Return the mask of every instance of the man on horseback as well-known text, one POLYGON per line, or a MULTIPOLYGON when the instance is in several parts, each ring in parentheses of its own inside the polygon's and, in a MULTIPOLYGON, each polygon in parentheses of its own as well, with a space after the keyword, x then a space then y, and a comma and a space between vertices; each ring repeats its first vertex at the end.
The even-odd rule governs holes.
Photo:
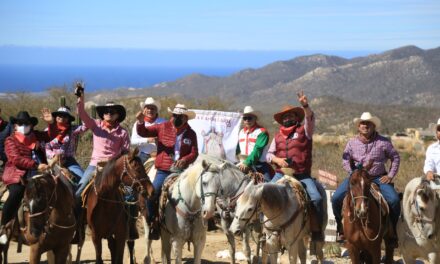
POLYGON ((269 138, 268 131, 257 123, 260 113, 254 110, 252 106, 245 106, 243 113, 243 129, 240 130, 239 135, 239 142, 237 145, 236 154, 243 159, 238 166, 243 173, 247 173, 252 167, 258 172, 264 174, 264 179, 267 183, 273 178, 272 169, 266 161, 266 156, 268 148, 269 138))
POLYGON ((160 196, 162 186, 166 178, 173 172, 178 172, 182 171, 195 161, 198 155, 197 138, 196 134, 186 121, 195 117, 195 112, 189 111, 185 105, 181 104, 177 104, 173 110, 167 109, 172 115, 170 120, 160 124, 155 124, 151 126, 145 126, 145 117, 142 111, 138 112, 136 116, 137 120, 137 132, 140 137, 157 137, 158 144, 157 149, 157 157, 155 161, 155 165, 158 170, 153 182, 154 190, 154 195, 148 202, 149 221, 151 224, 149 239, 159 239, 158 212, 158 200, 160 196))
MULTIPOLYGON (((353 171, 350 165, 350 160, 354 161, 356 165, 365 165, 372 161, 372 166, 369 172, 373 182, 379 185, 381 193, 389 205, 391 219, 395 232, 395 229, 401 210, 399 197, 392 184, 391 184, 398 171, 400 160, 399 154, 394 148, 391 142, 386 138, 380 135, 377 130, 380 126, 381 122, 379 118, 371 115, 369 112, 364 112, 360 118, 355 118, 354 123, 358 130, 359 134, 348 141, 343 154, 343 167, 349 174, 353 171), (388 160, 392 162, 388 173, 385 165, 388 160)), ((349 182, 348 176, 338 187, 332 197, 332 203, 333 211, 337 224, 338 240, 341 241, 345 240, 342 225, 342 206, 344 198, 346 194, 349 182)), ((397 247, 397 238, 396 235, 392 242, 393 246, 397 247)))
MULTIPOLYGON (((154 137, 146 138, 139 136, 137 132, 137 126, 136 122, 133 126, 131 138, 131 145, 139 147, 139 156, 143 164, 150 158, 152 152, 157 152, 156 140, 154 137)), ((162 123, 166 121, 166 119, 159 117, 159 113, 161 106, 160 102, 155 100, 151 97, 147 97, 145 101, 140 103, 144 117, 144 123, 146 127, 162 123)))
POLYGON ((48 167, 44 151, 41 144, 49 140, 48 133, 34 130, 33 129, 38 123, 38 119, 29 115, 27 111, 20 111, 16 117, 10 117, 10 122, 13 126, 13 132, 5 141, 5 152, 7 157, 7 161, 2 179, 4 184, 8 187, 9 195, 3 207, 0 230, 0 244, 6 244, 8 240, 5 230, 5 225, 13 219, 16 215, 24 195, 25 187, 22 182, 22 178, 29 178, 36 175, 37 171, 45 171, 48 167))
POLYGON ((287 106, 282 108, 282 110, 274 115, 274 119, 281 125, 279 131, 275 136, 269 148, 267 156, 267 161, 276 165, 276 173, 272 180, 273 183, 282 178, 285 173, 286 169, 291 171, 291 175, 301 182, 305 187, 317 216, 317 226, 312 227, 312 240, 317 241, 323 241, 322 223, 324 218, 323 199, 314 181, 311 176, 312 158, 312 138, 315 122, 314 112, 310 109, 307 97, 302 92, 297 94, 300 103, 302 107, 287 106))
POLYGON ((436 142, 432 144, 427 148, 425 162, 424 167, 423 169, 426 176, 426 179, 430 181, 434 180, 435 173, 436 174, 440 174, 440 119, 439 117, 436 127, 436 136, 437 142, 436 142))

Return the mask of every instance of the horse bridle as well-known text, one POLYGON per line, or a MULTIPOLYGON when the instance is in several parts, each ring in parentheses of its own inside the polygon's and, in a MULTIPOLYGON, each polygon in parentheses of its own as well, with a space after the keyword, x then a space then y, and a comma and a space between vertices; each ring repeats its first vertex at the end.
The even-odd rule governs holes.
POLYGON ((148 177, 141 179, 139 179, 130 172, 130 171, 134 170, 130 164, 128 160, 128 155, 127 153, 124 157, 123 170, 121 173, 120 178, 122 187, 124 191, 129 190, 134 190, 134 186, 138 183, 139 188, 137 191, 142 194, 146 192, 146 191, 142 184, 145 181, 149 181, 148 177), (126 174, 132 181, 131 185, 128 185, 124 184, 123 178, 126 174))
MULTIPOLYGON (((422 227, 423 229, 424 227, 424 223, 433 223, 434 221, 434 219, 432 219, 422 216, 419 204, 418 205, 417 198, 416 200, 417 195, 413 195, 413 200, 411 204, 414 204, 416 209, 417 215, 415 218, 416 223, 420 223, 422 227)), ((420 189, 421 189, 420 185, 415 189, 414 193, 418 192, 416 191, 420 189)))

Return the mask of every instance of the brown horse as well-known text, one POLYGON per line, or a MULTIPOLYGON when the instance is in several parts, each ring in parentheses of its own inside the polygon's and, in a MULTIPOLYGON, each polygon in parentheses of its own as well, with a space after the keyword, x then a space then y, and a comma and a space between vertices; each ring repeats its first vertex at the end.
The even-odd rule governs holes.
MULTIPOLYGON (((23 201, 24 203, 24 218, 25 226, 20 228, 25 241, 30 247, 30 252, 29 263, 39 263, 42 253, 49 251, 53 252, 55 259, 55 263, 65 263, 70 252, 70 243, 75 232, 76 224, 75 218, 73 212, 74 199, 72 190, 66 179, 63 175, 55 176, 48 172, 33 177, 24 181, 26 187, 23 201)), ((8 238, 18 226, 17 221, 12 220, 7 226, 8 238)), ((2 250, 3 250, 4 257, 3 261, 7 264, 7 253, 9 241, 2 250)))
POLYGON ((349 188, 343 204, 343 223, 344 233, 347 239, 346 246, 349 251, 351 260, 353 264, 364 263, 380 264, 381 248, 382 239, 385 239, 386 250, 385 263, 393 263, 393 248, 388 241, 388 234, 393 229, 389 220, 389 214, 385 199, 380 195, 378 200, 372 194, 373 184, 367 170, 371 168, 372 163, 369 163, 364 169, 360 166, 356 168, 352 165, 352 173, 349 180, 349 188))
MULTIPOLYGON (((124 244, 127 238, 128 223, 131 216, 126 207, 130 204, 125 201, 123 196, 128 194, 122 190, 132 190, 131 195, 137 198, 137 203, 141 203, 142 199, 150 197, 154 189, 144 169, 142 162, 137 156, 138 150, 132 152, 113 159, 106 164, 101 174, 97 174, 93 184, 87 191, 86 206, 87 204, 87 222, 92 234, 92 239, 95 247, 97 263, 103 263, 102 256, 102 245, 101 240, 105 237, 108 241, 108 245, 111 255, 112 263, 123 263, 124 244)), ((133 256, 130 256, 130 262, 134 262, 133 256)), ((134 246, 132 241, 128 246, 134 246)), ((131 255, 133 250, 130 250, 131 255)))

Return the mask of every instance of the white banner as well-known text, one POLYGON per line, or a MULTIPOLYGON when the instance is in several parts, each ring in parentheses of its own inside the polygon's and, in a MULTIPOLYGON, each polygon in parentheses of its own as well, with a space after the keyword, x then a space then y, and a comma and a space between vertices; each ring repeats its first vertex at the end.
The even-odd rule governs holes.
POLYGON ((196 113, 196 117, 188 122, 191 127, 197 134, 198 146, 199 153, 204 153, 226 159, 232 162, 236 162, 236 149, 238 142, 238 137, 242 114, 235 112, 226 112, 211 110, 198 110, 190 109, 196 113))

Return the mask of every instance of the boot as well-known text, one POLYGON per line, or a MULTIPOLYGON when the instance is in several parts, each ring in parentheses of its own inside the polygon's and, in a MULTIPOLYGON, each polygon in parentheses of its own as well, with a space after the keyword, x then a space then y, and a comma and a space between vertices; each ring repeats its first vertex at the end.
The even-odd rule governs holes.
POLYGON ((344 234, 343 227, 341 219, 336 218, 337 230, 337 235, 336 242, 340 243, 344 243, 345 242, 345 238, 344 234))
POLYGON ((154 219, 150 224, 148 239, 151 240, 159 240, 160 236, 160 229, 159 222, 157 218, 154 218, 154 219))

